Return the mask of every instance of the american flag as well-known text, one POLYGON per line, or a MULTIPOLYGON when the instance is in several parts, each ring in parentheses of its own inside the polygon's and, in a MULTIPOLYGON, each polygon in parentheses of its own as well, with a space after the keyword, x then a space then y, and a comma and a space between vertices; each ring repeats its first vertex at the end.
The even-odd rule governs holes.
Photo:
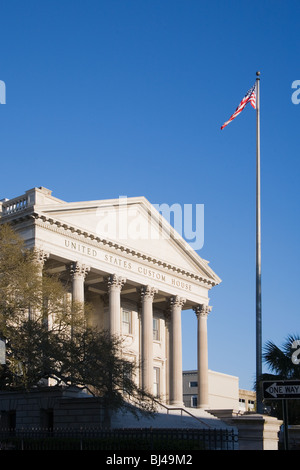
POLYGON ((226 122, 222 125, 221 130, 229 124, 234 118, 238 116, 245 107, 249 101, 254 109, 256 108, 256 83, 246 94, 234 113, 227 122, 226 122))

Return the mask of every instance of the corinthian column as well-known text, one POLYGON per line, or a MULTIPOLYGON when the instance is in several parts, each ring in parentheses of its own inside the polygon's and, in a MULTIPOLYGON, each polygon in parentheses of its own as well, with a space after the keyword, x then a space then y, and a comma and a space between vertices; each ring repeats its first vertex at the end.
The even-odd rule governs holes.
POLYGON ((114 274, 109 276, 108 279, 109 306, 109 330, 111 335, 120 335, 120 320, 121 302, 120 298, 121 290, 127 279, 118 276, 114 274))
POLYGON ((210 311, 211 311, 211 307, 201 304, 193 308, 197 317, 197 326, 198 330, 197 335, 197 350, 198 372, 198 397, 197 404, 198 408, 208 408, 209 404, 208 389, 208 353, 207 330, 207 317, 210 311))
POLYGON ((182 406, 183 404, 182 370, 182 343, 181 320, 181 316, 182 308, 186 300, 178 296, 170 298, 171 326, 170 349, 170 403, 173 405, 182 406))
POLYGON ((34 257, 39 271, 39 275, 42 276, 44 265, 44 264, 49 257, 51 255, 48 253, 43 251, 43 250, 36 248, 34 250, 34 257))
MULTIPOLYGON (((49 257, 51 255, 38 248, 34 248, 34 259, 36 264, 37 270, 38 279, 39 279, 41 283, 39 287, 42 288, 42 281, 44 264, 49 257)), ((29 307, 29 318, 33 320, 33 319, 37 319, 38 315, 41 314, 42 310, 36 306, 37 307, 33 308, 29 307)), ((44 304, 46 301, 43 299, 44 304)))
POLYGON ((84 301, 84 281, 87 274, 90 269, 89 267, 85 265, 78 262, 74 262, 71 264, 72 286, 72 298, 74 302, 79 302, 83 303, 84 301))
POLYGON ((142 326, 141 340, 142 360, 142 386, 143 390, 148 392, 153 393, 153 379, 154 375, 153 366, 153 299, 155 294, 158 290, 149 286, 143 286, 140 291, 141 296, 142 316, 141 314, 142 326))

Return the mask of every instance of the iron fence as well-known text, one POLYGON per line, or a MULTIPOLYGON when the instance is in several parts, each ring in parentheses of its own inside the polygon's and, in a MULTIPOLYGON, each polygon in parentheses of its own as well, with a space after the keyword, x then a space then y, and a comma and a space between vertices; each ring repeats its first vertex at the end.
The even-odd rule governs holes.
POLYGON ((164 451, 223 450, 238 450, 238 437, 234 430, 228 429, 155 429, 148 428, 134 429, 95 429, 85 428, 80 430, 76 429, 33 429, 11 430, 0 430, 0 450, 110 450, 137 450, 164 451))

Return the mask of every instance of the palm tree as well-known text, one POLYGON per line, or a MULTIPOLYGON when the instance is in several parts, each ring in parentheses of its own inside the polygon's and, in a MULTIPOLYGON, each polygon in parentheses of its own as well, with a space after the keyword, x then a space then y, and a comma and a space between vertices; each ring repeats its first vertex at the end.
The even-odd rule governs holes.
MULTIPOLYGON (((281 348, 280 348, 270 341, 267 342, 264 348, 263 360, 266 364, 272 373, 264 373, 261 377, 261 381, 298 380, 300 380, 300 335, 289 335, 285 341, 281 348)), ((300 400, 295 399, 293 400, 288 400, 288 412, 289 424, 300 424, 300 400)), ((282 400, 277 400, 265 399, 265 405, 271 408, 271 413, 281 420, 282 418, 282 400)))

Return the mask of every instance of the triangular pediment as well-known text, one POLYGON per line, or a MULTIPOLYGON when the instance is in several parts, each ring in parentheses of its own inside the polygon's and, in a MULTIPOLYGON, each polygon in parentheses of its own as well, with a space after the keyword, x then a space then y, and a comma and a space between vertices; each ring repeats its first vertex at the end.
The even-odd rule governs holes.
POLYGON ((148 200, 143 197, 137 198, 123 198, 108 200, 56 204, 52 205, 35 206, 35 210, 38 214, 54 221, 67 228, 76 230, 94 238, 107 241, 121 248, 129 249, 131 253, 137 253, 141 256, 179 269, 187 273, 191 273, 209 280, 215 285, 221 281, 208 265, 208 262, 202 259, 183 238, 166 220, 148 200))

